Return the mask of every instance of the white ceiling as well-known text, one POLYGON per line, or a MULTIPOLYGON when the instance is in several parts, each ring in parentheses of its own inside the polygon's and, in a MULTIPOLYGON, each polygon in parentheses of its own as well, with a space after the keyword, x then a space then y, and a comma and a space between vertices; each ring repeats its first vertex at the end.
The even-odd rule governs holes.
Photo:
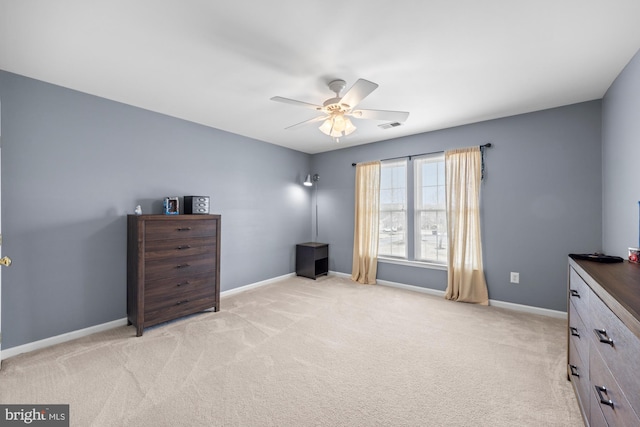
POLYGON ((616 76, 640 48, 640 0, 338 0, 226 0, 0 0, 0 69, 308 153, 314 153, 601 98, 616 76), (383 130, 376 121, 352 120, 359 130, 337 143, 317 129, 319 123, 295 130, 283 128, 316 116, 315 111, 269 100, 275 95, 317 104, 333 96, 326 84, 337 77, 347 81, 347 89, 360 77, 381 85, 360 104, 360 108, 410 111, 409 120, 401 127, 383 130))

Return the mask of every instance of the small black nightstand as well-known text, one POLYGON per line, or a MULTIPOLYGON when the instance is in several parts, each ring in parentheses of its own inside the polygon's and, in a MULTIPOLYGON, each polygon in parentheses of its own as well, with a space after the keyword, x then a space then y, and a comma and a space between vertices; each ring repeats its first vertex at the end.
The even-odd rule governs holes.
POLYGON ((314 279, 314 280, 319 276, 328 274, 328 244, 312 242, 306 242, 308 243, 296 244, 296 275, 314 279))

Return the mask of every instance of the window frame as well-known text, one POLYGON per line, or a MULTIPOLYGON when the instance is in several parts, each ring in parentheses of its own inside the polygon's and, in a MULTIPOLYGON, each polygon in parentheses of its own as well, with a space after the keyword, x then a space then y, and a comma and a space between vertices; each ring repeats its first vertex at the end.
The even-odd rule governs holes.
MULTIPOLYGON (((435 260, 423 259, 417 259, 415 246, 417 239, 416 207, 417 201, 416 192, 419 186, 417 181, 418 177, 417 166, 414 166, 420 162, 412 161, 427 157, 432 158, 437 158, 444 162, 444 153, 434 153, 432 154, 405 158, 401 160, 397 159, 384 161, 381 161, 381 193, 382 191, 382 171, 386 165, 401 162, 405 164, 405 179, 406 183, 405 206, 406 220, 405 241, 405 252, 404 257, 378 254, 378 262, 422 268, 441 270, 448 270, 448 261, 446 255, 444 260, 440 262, 435 260)), ((382 217, 382 196, 380 202, 380 213, 382 217)), ((446 216, 446 204, 444 210, 446 216)), ((380 246, 380 237, 379 239, 379 248, 380 246)))
POLYGON ((414 233, 414 260, 417 261, 447 266, 448 260, 447 223, 446 200, 446 183, 444 153, 433 153, 414 158, 413 162, 414 168, 413 174, 414 184, 414 204, 413 217, 414 225, 413 229, 414 233), (423 213, 434 213, 437 219, 436 224, 440 223, 435 230, 435 237, 436 246, 442 246, 444 242, 444 252, 441 259, 439 255, 438 248, 436 248, 436 258, 431 258, 427 257, 422 254, 423 228, 421 222, 423 213), (430 181, 428 186, 423 186, 423 171, 421 166, 425 164, 436 164, 435 182, 430 181), (435 203, 434 207, 425 207, 425 202, 423 199, 424 192, 422 191, 427 187, 435 188, 435 203))

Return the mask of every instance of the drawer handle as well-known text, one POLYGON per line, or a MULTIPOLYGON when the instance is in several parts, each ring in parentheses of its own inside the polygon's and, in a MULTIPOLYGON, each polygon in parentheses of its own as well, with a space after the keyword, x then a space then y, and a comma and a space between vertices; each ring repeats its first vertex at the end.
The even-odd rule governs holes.
POLYGON ((190 267, 190 264, 186 263, 185 264, 181 264, 176 266, 177 269, 185 268, 190 267))
POLYGON ((577 366, 570 364, 571 375, 573 376, 580 377, 577 366))
POLYGON ((176 305, 180 305, 186 303, 190 302, 189 301, 188 299, 180 301, 179 300, 176 304, 176 305))
POLYGON ((571 335, 580 338, 580 335, 576 327, 570 327, 571 335))
POLYGON ((595 388, 601 403, 607 405, 612 407, 610 408, 614 408, 614 404, 612 400, 608 399, 605 399, 602 394, 603 393, 607 394, 607 390, 605 386, 601 386, 595 385, 595 388))
POLYGON ((178 287, 190 284, 190 283, 188 280, 177 284, 178 287))
POLYGON ((177 228, 177 231, 189 231, 193 228, 189 227, 181 227, 177 228))
POLYGON ((177 250, 190 249, 191 247, 191 245, 181 245, 176 248, 177 250))
POLYGON ((570 292, 571 296, 579 298, 581 298, 579 292, 577 290, 571 289, 570 292))
POLYGON ((596 329, 594 330, 598 337, 600 342, 603 343, 611 345, 612 347, 614 346, 614 342, 610 337, 609 338, 605 329, 596 329))

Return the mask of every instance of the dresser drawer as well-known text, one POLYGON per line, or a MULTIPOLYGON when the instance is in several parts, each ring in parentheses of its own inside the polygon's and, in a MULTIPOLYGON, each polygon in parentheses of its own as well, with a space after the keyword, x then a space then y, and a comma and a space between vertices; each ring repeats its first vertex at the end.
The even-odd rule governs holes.
POLYGON ((185 301, 194 301, 214 294, 215 288, 215 277, 212 273, 183 280, 167 279, 149 283, 146 286, 144 299, 145 303, 145 313, 160 309, 165 307, 169 307, 185 301))
POLYGON ((588 353, 584 353, 579 355, 574 343, 575 342, 569 342, 569 373, 571 382, 574 384, 574 388, 579 399, 583 412, 588 416, 591 399, 589 376, 588 357, 588 353), (586 357, 586 361, 582 358, 586 357))
POLYGON ((621 320, 611 312, 601 299, 593 294, 590 301, 592 318, 591 326, 593 330, 591 332, 594 344, 611 371, 616 380, 625 392, 626 396, 636 413, 640 414, 640 341, 629 329, 625 327, 621 320), (600 342, 600 338, 604 341, 610 339, 613 343, 600 342), (597 334, 596 330, 605 331, 597 334))
POLYGON ((583 364, 586 368, 585 372, 588 372, 588 359, 589 343, 591 331, 586 327, 581 317, 578 313, 572 301, 569 305, 570 314, 569 315, 569 341, 574 344, 578 354, 583 359, 583 364))
POLYGON ((590 368, 591 392, 595 395, 597 404, 600 408, 607 422, 611 426, 622 426, 635 427, 640 426, 640 420, 632 408, 626 397, 622 392, 619 385, 614 379, 607 365, 600 354, 594 347, 600 344, 594 340, 591 344, 590 355, 590 368), (610 402, 610 404, 604 403, 602 400, 610 402))
POLYGON ((593 392, 590 397, 591 402, 590 413, 590 420, 589 427, 610 427, 607 423, 603 413, 601 409, 599 400, 593 392))
POLYGON ((584 319, 588 319, 589 317, 588 313, 589 309, 589 299, 592 293, 592 292, 586 283, 574 269, 570 268, 569 296, 569 300, 573 303, 580 316, 584 319))
POLYGON ((206 254, 214 254, 216 249, 216 239, 214 235, 206 237, 162 240, 153 240, 146 243, 145 248, 144 257, 146 261, 161 259, 168 259, 176 257, 187 257, 206 254))
POLYGON ((211 296, 198 299, 185 299, 177 301, 173 301, 172 304, 161 307, 155 310, 145 310, 145 325, 148 326, 163 322, 210 308, 215 307, 217 303, 215 297, 211 296))
POLYGON ((169 259, 158 259, 145 262, 145 285, 150 282, 161 279, 168 278, 187 278, 204 273, 216 271, 216 261, 214 256, 209 254, 196 256, 187 258, 178 257, 169 259))
POLYGON ((197 220, 187 220, 182 219, 178 220, 172 220, 150 221, 145 225, 145 238, 147 242, 155 240, 175 239, 212 236, 216 236, 216 230, 211 221, 197 220))
POLYGON ((314 255, 316 260, 323 259, 328 257, 328 245, 317 247, 314 253, 314 255))

